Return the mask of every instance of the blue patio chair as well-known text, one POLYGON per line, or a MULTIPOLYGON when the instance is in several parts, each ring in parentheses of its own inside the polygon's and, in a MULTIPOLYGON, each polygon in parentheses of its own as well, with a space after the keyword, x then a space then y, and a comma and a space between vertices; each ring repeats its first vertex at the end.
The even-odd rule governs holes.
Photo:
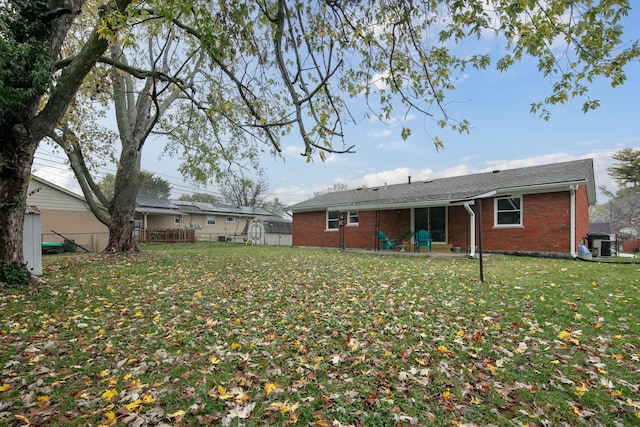
POLYGON ((382 245, 382 249, 385 250, 389 250, 393 248, 397 247, 397 243, 396 239, 388 239, 384 234, 382 231, 378 231, 378 237, 382 245))
POLYGON ((432 250, 431 240, 429 231, 423 230, 418 230, 416 234, 416 237, 415 252, 420 252, 420 247, 426 247, 429 252, 432 250))

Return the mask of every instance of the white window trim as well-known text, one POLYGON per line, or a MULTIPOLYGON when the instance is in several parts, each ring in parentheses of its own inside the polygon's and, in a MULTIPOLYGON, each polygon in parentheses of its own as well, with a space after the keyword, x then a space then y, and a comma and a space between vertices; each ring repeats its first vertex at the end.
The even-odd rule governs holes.
POLYGON ((226 219, 226 223, 234 223, 236 222, 236 218, 232 216, 227 216, 226 219))
POLYGON ((325 222, 325 231, 330 232, 335 232, 339 230, 340 212, 338 211, 326 211, 325 222), (329 228, 329 220, 330 222, 329 215, 331 213, 337 213, 339 218, 331 219, 332 222, 337 222, 338 226, 334 228, 329 228))
POLYGON ((494 199, 494 228, 523 228, 524 204, 524 200, 523 195, 514 195, 507 197, 498 197, 494 199), (520 199, 520 207, 519 211, 520 215, 520 224, 498 224, 498 201, 504 199, 520 199))
POLYGON ((350 211, 346 213, 347 217, 347 226, 355 227, 359 226, 359 211, 350 211), (358 222, 351 222, 351 212, 356 212, 358 217, 358 222))
POLYGON ((174 225, 184 224, 183 223, 183 216, 179 215, 174 215, 174 225))
POLYGON ((217 219, 216 215, 207 215, 206 221, 206 225, 209 226, 213 226, 217 225, 217 219), (213 223, 208 222, 210 221, 208 220, 213 219, 213 223))

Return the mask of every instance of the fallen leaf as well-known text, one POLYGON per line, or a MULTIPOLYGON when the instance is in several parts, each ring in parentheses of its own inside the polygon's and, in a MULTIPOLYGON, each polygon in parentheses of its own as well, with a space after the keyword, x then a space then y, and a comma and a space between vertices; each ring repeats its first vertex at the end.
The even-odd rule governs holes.
POLYGON ((101 396, 104 400, 108 401, 111 401, 114 397, 118 395, 118 391, 116 389, 113 389, 109 390, 104 391, 101 396))
POLYGON ((16 414, 17 415, 14 415, 15 418, 20 421, 25 425, 30 425, 30 423, 29 419, 24 416, 16 414))
POLYGON ((265 391, 268 397, 268 395, 269 395, 275 390, 279 388, 279 385, 276 383, 268 383, 265 387, 265 391))

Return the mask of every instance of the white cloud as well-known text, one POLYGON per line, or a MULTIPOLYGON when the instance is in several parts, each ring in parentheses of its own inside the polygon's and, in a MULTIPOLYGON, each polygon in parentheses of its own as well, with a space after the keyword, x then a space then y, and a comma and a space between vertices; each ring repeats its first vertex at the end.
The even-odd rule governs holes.
POLYGON ((385 138, 390 136, 393 134, 393 130, 388 129, 384 129, 386 130, 374 131, 370 132, 370 136, 373 138, 385 138))
POLYGON ((339 164, 341 163, 343 164, 348 162, 348 160, 347 155, 341 154, 331 153, 325 157, 325 163, 339 164))
POLYGON ((369 83, 371 84, 379 90, 385 90, 388 86, 387 82, 386 84, 386 78, 387 80, 390 76, 390 72, 388 70, 381 74, 377 74, 373 75, 369 83))
POLYGON ((269 192, 269 199, 278 198, 279 201, 285 205, 289 205, 301 202, 311 197, 314 192, 307 188, 302 188, 298 186, 294 185, 293 186, 276 188, 269 192))
POLYGON ((368 120, 373 123, 382 123, 391 127, 404 125, 403 124, 415 119, 417 117, 416 114, 409 113, 402 115, 394 115, 387 119, 379 119, 376 115, 371 115, 368 120))
POLYGON ((282 148, 282 153, 283 155, 300 156, 300 154, 304 152, 304 147, 300 145, 288 145, 283 147, 282 148))

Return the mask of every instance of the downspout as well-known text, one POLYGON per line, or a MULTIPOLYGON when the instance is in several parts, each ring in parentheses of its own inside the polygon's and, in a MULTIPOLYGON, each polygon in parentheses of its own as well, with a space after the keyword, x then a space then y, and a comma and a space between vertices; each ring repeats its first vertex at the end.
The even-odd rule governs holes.
POLYGON ((578 255, 576 249, 576 229, 575 231, 576 223, 576 192, 577 186, 571 186, 570 189, 570 247, 570 251, 571 257, 576 258, 578 255))
POLYGON ((469 257, 472 258, 475 256, 475 213, 471 208, 469 202, 464 202, 464 206, 470 216, 470 252, 469 257))

